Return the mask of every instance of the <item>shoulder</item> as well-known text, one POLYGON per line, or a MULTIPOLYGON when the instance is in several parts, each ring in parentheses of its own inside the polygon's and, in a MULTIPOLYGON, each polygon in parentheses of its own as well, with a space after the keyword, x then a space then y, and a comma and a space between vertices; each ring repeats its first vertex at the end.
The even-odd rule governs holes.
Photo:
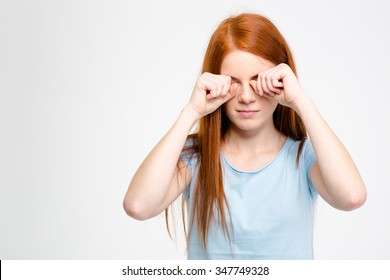
POLYGON ((299 169, 304 170, 307 175, 308 175, 312 167, 317 160, 316 154, 315 153, 311 142, 310 139, 305 137, 304 139, 300 140, 295 140, 291 139, 293 142, 294 149, 299 169))
POLYGON ((298 152, 303 154, 313 149, 312 144, 309 138, 308 137, 304 137, 304 138, 300 140, 296 140, 290 137, 288 137, 286 141, 286 144, 291 151, 292 152, 298 152))
POLYGON ((301 140, 296 140, 289 138, 290 143, 291 147, 291 156, 294 156, 294 164, 296 169, 299 173, 303 181, 301 183, 309 188, 310 192, 311 192, 312 198, 316 198, 317 193, 310 176, 310 173, 317 159, 310 139, 305 137, 301 140))
POLYGON ((316 161, 316 158, 312 144, 309 138, 306 137, 300 140, 296 140, 292 138, 288 137, 286 141, 286 152, 289 156, 294 158, 297 164, 301 167, 303 167, 310 168, 312 164, 316 161))
POLYGON ((299 154, 305 149, 307 149, 308 141, 308 139, 306 138, 299 140, 294 139, 290 137, 287 137, 287 139, 285 143, 285 149, 287 153, 297 156, 299 152, 299 154))

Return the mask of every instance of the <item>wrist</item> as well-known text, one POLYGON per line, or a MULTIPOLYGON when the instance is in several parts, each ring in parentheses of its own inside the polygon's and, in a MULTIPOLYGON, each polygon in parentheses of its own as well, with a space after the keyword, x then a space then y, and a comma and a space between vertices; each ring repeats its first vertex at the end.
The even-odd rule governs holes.
POLYGON ((291 106, 294 111, 302 118, 305 113, 310 110, 314 107, 314 104, 310 96, 306 94, 303 94, 299 99, 295 101, 293 106, 291 106))
POLYGON ((196 124, 200 119, 202 116, 193 108, 189 105, 186 105, 181 112, 180 116, 181 115, 185 119, 191 122, 192 126, 196 124))

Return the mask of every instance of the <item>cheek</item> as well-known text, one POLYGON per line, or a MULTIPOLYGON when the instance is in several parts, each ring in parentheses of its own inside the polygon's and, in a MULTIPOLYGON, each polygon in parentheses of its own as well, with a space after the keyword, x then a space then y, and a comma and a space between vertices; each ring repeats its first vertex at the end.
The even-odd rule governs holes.
POLYGON ((274 112, 277 107, 278 103, 272 99, 264 97, 260 97, 259 103, 260 101, 261 105, 261 108, 262 106, 263 110, 270 111, 274 112))
POLYGON ((229 114, 233 109, 234 111, 234 99, 236 98, 233 98, 231 99, 222 105, 222 109, 224 110, 226 114, 229 114))

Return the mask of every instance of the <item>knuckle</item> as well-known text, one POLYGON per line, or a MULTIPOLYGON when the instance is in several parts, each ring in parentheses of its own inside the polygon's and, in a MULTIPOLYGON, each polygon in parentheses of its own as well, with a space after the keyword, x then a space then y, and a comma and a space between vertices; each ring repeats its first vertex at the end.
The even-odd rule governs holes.
POLYGON ((210 90, 214 92, 216 92, 218 90, 218 86, 216 84, 212 84, 211 86, 210 84, 210 90))
POLYGON ((217 84, 214 86, 214 90, 218 93, 219 92, 221 87, 219 87, 221 86, 217 84))

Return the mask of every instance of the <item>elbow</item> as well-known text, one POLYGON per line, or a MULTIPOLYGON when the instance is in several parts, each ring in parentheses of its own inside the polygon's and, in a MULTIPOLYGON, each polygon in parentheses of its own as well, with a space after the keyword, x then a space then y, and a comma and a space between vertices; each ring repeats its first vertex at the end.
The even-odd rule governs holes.
POLYGON ((141 203, 137 202, 136 200, 132 200, 127 198, 125 198, 123 202, 123 207, 127 215, 137 220, 143 221, 149 218, 150 218, 146 213, 143 208, 141 203))
POLYGON ((362 206, 363 206, 367 199, 367 193, 365 187, 363 186, 360 191, 356 191, 350 194, 344 205, 344 206, 342 210, 349 211, 351 211, 359 208, 362 206))

